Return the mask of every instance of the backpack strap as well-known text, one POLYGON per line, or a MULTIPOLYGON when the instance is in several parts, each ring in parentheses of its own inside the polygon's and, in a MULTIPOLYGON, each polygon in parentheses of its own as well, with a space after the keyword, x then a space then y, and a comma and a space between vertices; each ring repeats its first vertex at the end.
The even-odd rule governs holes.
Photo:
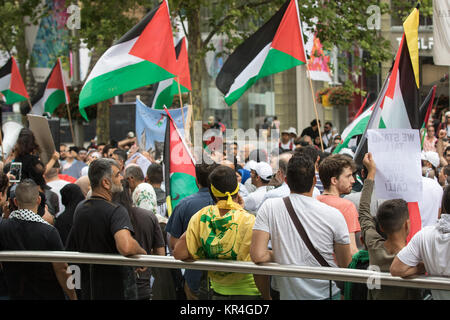
POLYGON ((303 226, 298 218, 297 214, 296 214, 291 201, 289 197, 284 197, 283 200, 285 204, 287 210, 295 226, 303 241, 311 253, 320 264, 321 266, 326 267, 331 267, 328 263, 323 257, 316 249, 311 242, 303 226))

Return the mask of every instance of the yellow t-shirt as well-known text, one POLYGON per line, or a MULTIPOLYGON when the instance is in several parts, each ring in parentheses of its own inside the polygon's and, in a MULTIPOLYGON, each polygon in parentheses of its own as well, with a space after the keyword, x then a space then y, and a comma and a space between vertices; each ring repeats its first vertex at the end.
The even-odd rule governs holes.
MULTIPOLYGON (((195 259, 220 259, 242 261, 251 261, 250 254, 250 247, 252 235, 252 229, 255 221, 255 217, 244 210, 239 205, 234 203, 232 207, 225 215, 221 216, 218 209, 226 206, 225 201, 220 201, 214 206, 208 206, 202 209, 193 216, 190 221, 186 233, 186 238, 188 250, 191 255, 195 259)), ((211 281, 211 286, 215 292, 224 295, 261 295, 255 284, 252 274, 246 274, 210 271, 208 275, 211 281)))

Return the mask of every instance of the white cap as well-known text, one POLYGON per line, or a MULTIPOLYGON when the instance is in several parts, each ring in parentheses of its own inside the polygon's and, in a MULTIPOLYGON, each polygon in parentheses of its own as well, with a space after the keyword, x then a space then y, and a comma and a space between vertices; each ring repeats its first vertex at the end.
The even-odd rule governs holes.
POLYGON ((440 161, 440 159, 438 153, 432 151, 428 151, 426 152, 422 152, 421 157, 422 160, 425 160, 429 162, 435 167, 439 167, 440 161))
POLYGON ((264 180, 270 180, 273 174, 273 170, 271 166, 266 162, 261 162, 257 163, 257 164, 255 169, 254 169, 259 177, 260 177, 264 180))
POLYGON ((256 168, 257 162, 253 160, 250 160, 245 164, 244 169, 245 169, 249 171, 251 170, 255 170, 256 168))
POLYGON ((287 132, 291 133, 289 134, 293 134, 297 135, 296 129, 292 127, 290 127, 287 132))
POLYGON ((353 159, 355 155, 354 153, 351 149, 347 148, 342 148, 339 152, 339 154, 348 155, 352 157, 353 159))

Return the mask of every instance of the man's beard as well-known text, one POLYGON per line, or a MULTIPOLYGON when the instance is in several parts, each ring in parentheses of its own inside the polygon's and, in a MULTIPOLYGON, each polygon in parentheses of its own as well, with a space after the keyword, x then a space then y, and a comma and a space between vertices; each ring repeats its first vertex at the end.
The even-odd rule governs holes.
POLYGON ((123 191, 123 187, 122 184, 113 184, 111 188, 111 193, 116 194, 114 193, 119 193, 123 191))

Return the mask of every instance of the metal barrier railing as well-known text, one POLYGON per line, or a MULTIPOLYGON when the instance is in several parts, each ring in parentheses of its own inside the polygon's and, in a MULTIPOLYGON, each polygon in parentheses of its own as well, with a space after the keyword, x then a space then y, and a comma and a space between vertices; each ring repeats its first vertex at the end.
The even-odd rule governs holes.
POLYGON ((317 279, 342 281, 360 283, 376 283, 382 286, 393 286, 430 289, 450 290, 450 278, 425 276, 421 275, 410 279, 406 279, 391 276, 389 273, 366 270, 360 270, 340 268, 313 267, 290 265, 281 265, 274 263, 256 264, 249 262, 218 260, 199 260, 192 262, 185 262, 177 260, 170 256, 140 255, 129 257, 112 254, 101 254, 60 251, 0 251, 0 262, 61 262, 87 264, 122 265, 131 266, 191 269, 200 270, 246 273, 317 279))

